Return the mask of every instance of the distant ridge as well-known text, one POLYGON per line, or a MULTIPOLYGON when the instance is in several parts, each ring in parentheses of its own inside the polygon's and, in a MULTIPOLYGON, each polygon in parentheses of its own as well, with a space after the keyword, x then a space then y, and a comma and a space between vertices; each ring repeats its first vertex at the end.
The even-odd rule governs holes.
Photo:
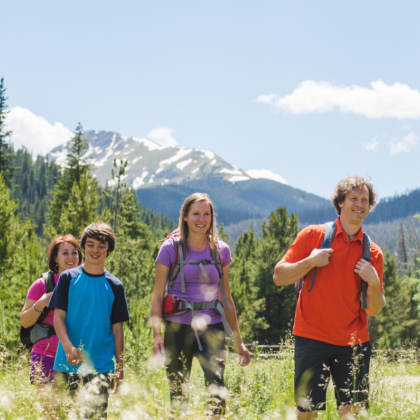
MULTIPOLYGON (((140 201, 149 208, 177 220, 182 202, 191 193, 199 191, 208 193, 214 201, 220 222, 226 224, 235 223, 252 218, 263 218, 280 206, 287 206, 288 210, 300 214, 305 210, 309 211, 326 205, 328 201, 320 197, 286 185, 284 178, 267 170, 252 170, 247 173, 236 166, 225 161, 211 151, 177 146, 164 147, 147 139, 123 136, 117 133, 91 130, 84 133, 89 142, 89 149, 87 154, 95 168, 94 175, 102 186, 110 185, 111 170, 114 159, 129 159, 124 182, 136 189, 140 201)), ((49 153, 49 157, 61 165, 65 165, 67 154, 67 144, 55 148, 49 153)))

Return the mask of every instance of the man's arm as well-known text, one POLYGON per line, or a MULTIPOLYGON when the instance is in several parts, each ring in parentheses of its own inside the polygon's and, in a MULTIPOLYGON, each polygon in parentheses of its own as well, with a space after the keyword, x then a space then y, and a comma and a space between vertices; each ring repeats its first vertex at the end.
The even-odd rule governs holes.
POLYGON ((366 311, 369 316, 373 316, 377 315, 385 304, 385 298, 381 290, 380 281, 378 274, 375 268, 368 262, 361 258, 356 265, 354 271, 368 284, 367 291, 367 306, 366 311))
POLYGON ((54 309, 54 327, 57 335, 62 345, 65 352, 66 358, 70 365, 74 366, 78 366, 84 362, 84 358, 80 350, 75 347, 71 342, 68 336, 65 322, 66 316, 66 312, 60 309, 54 309))
POLYGON ((273 277, 274 283, 278 286, 292 285, 302 278, 311 270, 315 267, 322 267, 328 265, 333 249, 327 248, 329 249, 313 249, 309 257, 295 263, 288 263, 283 259, 276 264, 273 277))
POLYGON ((119 386, 123 383, 124 375, 124 362, 123 358, 124 348, 124 338, 123 323, 122 322, 112 325, 111 327, 114 339, 115 347, 115 353, 117 365, 116 378, 116 389, 112 392, 118 392, 119 386))

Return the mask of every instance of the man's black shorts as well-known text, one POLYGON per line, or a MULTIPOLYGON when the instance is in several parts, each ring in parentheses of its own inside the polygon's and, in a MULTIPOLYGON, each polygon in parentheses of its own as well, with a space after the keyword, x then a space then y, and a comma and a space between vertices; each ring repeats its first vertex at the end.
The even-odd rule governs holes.
POLYGON ((295 400, 298 410, 304 412, 322 410, 326 410, 326 394, 329 381, 331 376, 333 380, 337 405, 367 403, 369 386, 369 368, 371 353, 371 346, 370 342, 354 346, 339 346, 320 341, 295 336, 295 400))

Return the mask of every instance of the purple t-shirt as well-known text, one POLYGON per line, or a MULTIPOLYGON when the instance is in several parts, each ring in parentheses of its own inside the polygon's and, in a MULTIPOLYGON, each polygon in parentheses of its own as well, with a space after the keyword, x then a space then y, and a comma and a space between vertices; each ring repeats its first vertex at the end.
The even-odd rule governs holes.
MULTIPOLYGON (((34 344, 32 349, 32 353, 35 353, 50 357, 55 358, 57 350, 58 342, 59 341, 56 335, 39 341, 34 344)), ((27 299, 38 301, 46 292, 45 281, 42 276, 31 285, 27 295, 27 299)), ((54 315, 54 311, 50 311, 47 316, 42 323, 53 325, 54 315)), ((54 274, 55 285, 57 283, 59 278, 57 274, 54 274)))
MULTIPOLYGON (((212 301, 219 297, 218 289, 219 281, 219 275, 216 266, 212 264, 203 265, 209 279, 209 283, 207 283, 198 264, 188 264, 184 266, 185 292, 182 294, 180 274, 175 279, 171 293, 192 302, 197 301, 212 301)), ((170 268, 170 274, 172 272, 176 257, 176 252, 173 239, 171 238, 164 242, 160 249, 156 262, 160 263, 170 268)), ((207 325, 223 322, 221 317, 213 308, 204 310, 194 311, 195 319, 202 316, 207 325)), ((190 252, 185 256, 185 260, 195 260, 212 259, 209 243, 203 251, 196 251, 190 247, 190 252)), ((229 246, 219 239, 220 257, 223 268, 231 263, 232 259, 229 246)), ((189 309, 185 314, 167 317, 167 320, 190 325, 192 320, 192 315, 189 309)))

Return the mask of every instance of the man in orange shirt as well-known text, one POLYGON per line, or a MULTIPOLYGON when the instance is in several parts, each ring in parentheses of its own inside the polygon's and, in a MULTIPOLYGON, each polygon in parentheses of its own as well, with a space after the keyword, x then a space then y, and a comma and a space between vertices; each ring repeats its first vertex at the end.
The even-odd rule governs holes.
POLYGON ((339 182, 331 199, 339 215, 335 222, 337 231, 329 249, 320 249, 324 238, 325 225, 311 225, 302 230, 281 261, 275 266, 274 281, 277 286, 291 285, 305 278, 297 305, 293 333, 295 337, 295 390, 296 412, 298 420, 309 420, 317 418, 317 410, 326 410, 326 396, 327 386, 331 375, 334 382, 338 410, 341 418, 352 418, 367 401, 369 384, 368 379, 371 350, 369 339, 367 315, 372 316, 378 314, 385 303, 383 292, 383 253, 375 243, 371 244, 370 263, 362 258, 363 238, 362 224, 368 214, 376 205, 376 195, 371 184, 365 177, 347 177, 339 182), (361 302, 362 279, 367 283, 367 310, 362 309, 361 302), (310 292, 313 272, 317 266, 316 280, 310 292))

